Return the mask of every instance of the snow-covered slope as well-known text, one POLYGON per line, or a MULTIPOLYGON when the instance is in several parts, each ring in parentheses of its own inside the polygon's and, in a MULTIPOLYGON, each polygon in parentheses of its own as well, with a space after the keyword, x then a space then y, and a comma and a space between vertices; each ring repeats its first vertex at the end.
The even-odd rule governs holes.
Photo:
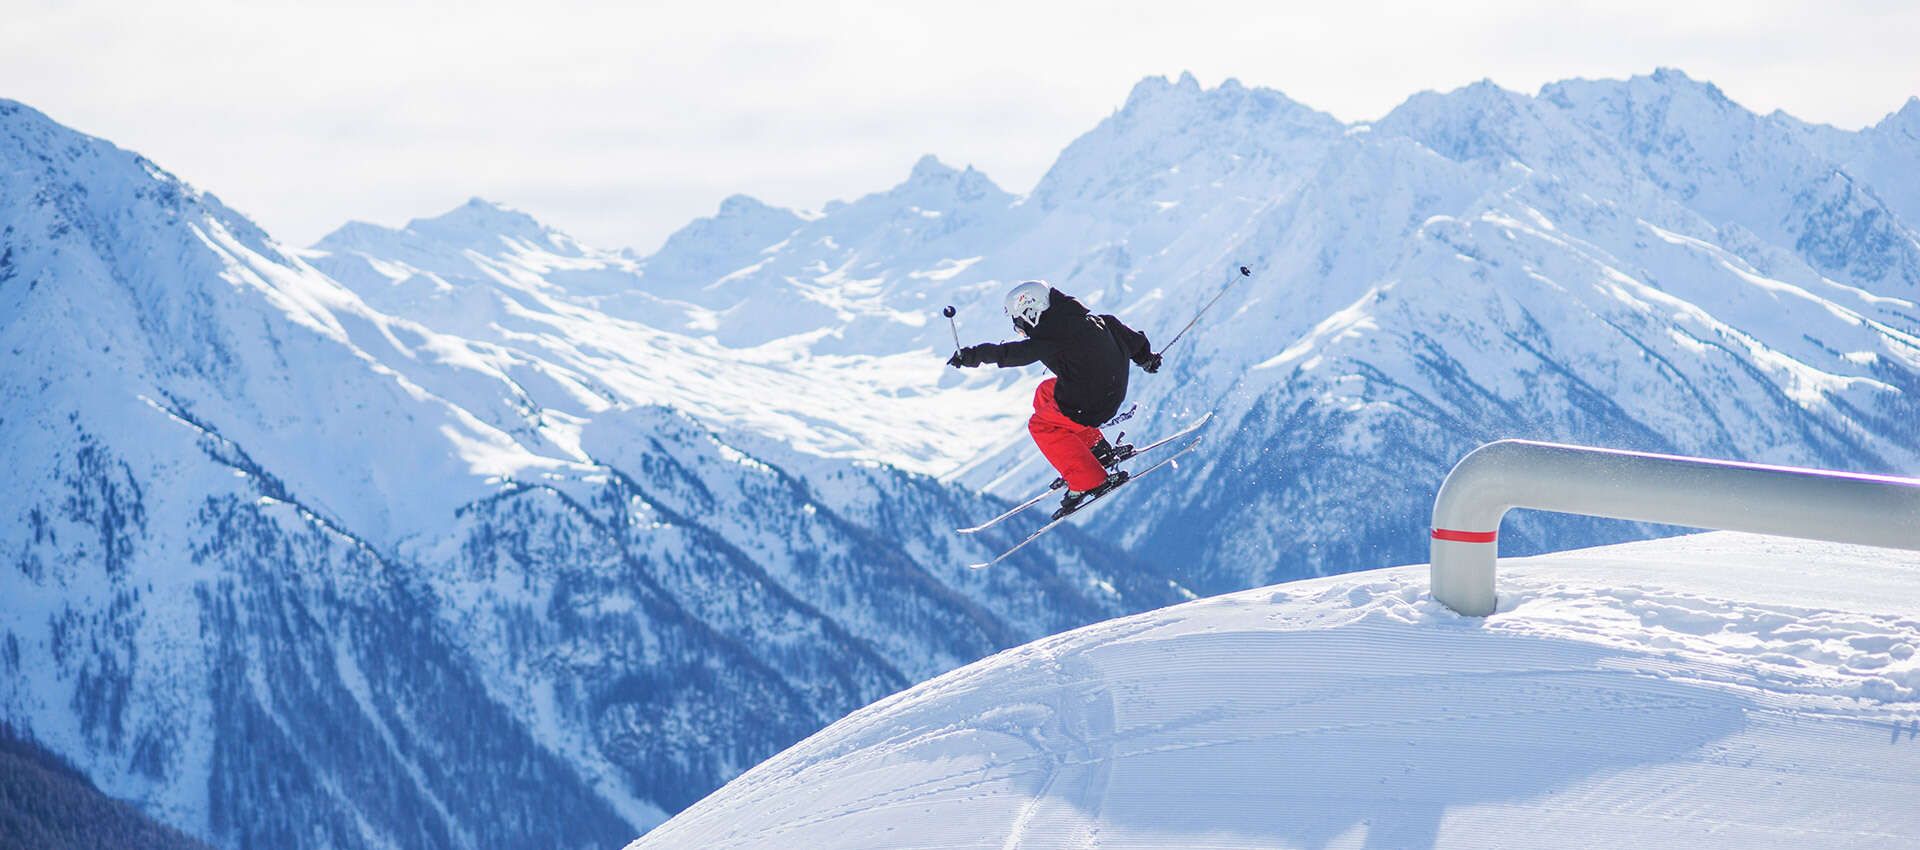
POLYGON ((1424 568, 1385 569, 1251 590, 1103 623, 1006 651, 864 709, 749 772, 632 845, 635 850, 718 848, 1093 847, 1328 848, 1559 847, 1902 848, 1920 838, 1920 617, 1920 554, 1712 533, 1515 560, 1503 564, 1500 612, 1483 620, 1458 617, 1427 598, 1424 568))
MULTIPOLYGON (((103 790, 223 847, 331 848, 584 847, 625 840, 824 723, 913 682, 1041 634, 1182 599, 1179 588, 1106 545, 1070 533, 1004 571, 969 573, 962 565, 1006 541, 955 539, 951 528, 999 509, 988 497, 898 469, 820 458, 750 431, 727 435, 632 391, 605 392, 593 356, 527 355, 509 323, 543 305, 541 283, 502 272, 487 281, 422 273, 364 297, 278 245, 243 217, 135 155, 72 131, 15 102, 0 104, 0 587, 0 716, 81 766, 103 790)), ((478 204, 412 230, 449 248, 392 261, 441 269, 500 243, 555 270, 610 261, 520 216, 478 204)), ((595 319, 562 304, 537 321, 572 321, 551 339, 589 334, 595 319)), ((659 359, 703 366, 668 340, 659 359)))

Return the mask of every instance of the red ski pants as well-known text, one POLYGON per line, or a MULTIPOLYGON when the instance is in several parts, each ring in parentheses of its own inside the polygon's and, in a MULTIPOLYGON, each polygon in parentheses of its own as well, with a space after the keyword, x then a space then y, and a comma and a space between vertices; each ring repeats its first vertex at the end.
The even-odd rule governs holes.
POLYGON ((1065 480, 1070 489, 1078 491, 1089 490, 1105 482, 1107 473, 1094 457, 1092 449, 1103 437, 1098 428, 1077 423, 1060 411, 1054 396, 1056 378, 1048 378, 1039 384, 1034 395, 1034 412, 1029 422, 1029 430, 1038 448, 1065 480))

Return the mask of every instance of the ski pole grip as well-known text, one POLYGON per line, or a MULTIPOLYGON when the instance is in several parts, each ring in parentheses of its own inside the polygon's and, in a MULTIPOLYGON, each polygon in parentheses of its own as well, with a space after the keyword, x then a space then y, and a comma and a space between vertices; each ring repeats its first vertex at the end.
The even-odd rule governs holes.
POLYGON ((957 331, 957 323, 955 319, 956 309, 952 305, 948 305, 943 308, 942 314, 949 319, 950 326, 955 344, 955 349, 956 353, 962 349, 957 331))

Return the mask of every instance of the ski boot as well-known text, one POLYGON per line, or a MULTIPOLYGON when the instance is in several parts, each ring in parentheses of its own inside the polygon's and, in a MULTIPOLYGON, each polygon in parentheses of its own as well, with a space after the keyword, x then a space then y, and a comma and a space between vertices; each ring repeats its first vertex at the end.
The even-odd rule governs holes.
MULTIPOLYGON (((1116 465, 1136 455, 1136 447, 1132 444, 1124 442, 1114 443, 1109 441, 1103 436, 1091 450, 1097 462, 1111 473, 1116 465)), ((1064 477, 1056 477, 1049 485, 1050 490, 1062 489, 1065 485, 1064 477)), ((1125 433, 1121 432, 1116 439, 1124 440, 1125 433)))
POLYGON ((1076 511, 1084 504, 1103 495, 1128 480, 1130 474, 1123 469, 1109 474, 1107 480, 1094 488, 1084 491, 1068 490, 1063 498, 1060 506, 1052 515, 1052 519, 1058 520, 1076 511))
MULTIPOLYGON (((1110 442, 1103 436, 1100 440, 1092 449, 1095 459, 1104 467, 1111 469, 1117 464, 1132 457, 1135 453, 1135 446, 1124 442, 1114 443, 1110 442)), ((1117 438, 1123 441, 1125 435, 1123 431, 1117 438)))

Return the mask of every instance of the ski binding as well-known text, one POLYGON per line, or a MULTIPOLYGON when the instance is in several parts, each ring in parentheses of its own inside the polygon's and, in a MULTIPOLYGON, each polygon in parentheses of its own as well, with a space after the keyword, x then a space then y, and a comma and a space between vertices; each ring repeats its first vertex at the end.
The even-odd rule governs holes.
MULTIPOLYGON (((1037 505, 1064 486, 1064 481, 1056 477, 1046 490, 1014 506, 1003 513, 976 526, 957 529, 959 534, 974 534, 993 527, 1037 505)), ((1137 447, 1129 454, 1115 460, 1109 467, 1167 445, 1196 432, 1210 421, 1212 413, 1208 412, 1192 423, 1173 434, 1143 446, 1137 447)))
POLYGON ((1201 439, 1196 437, 1169 455, 1142 470, 1132 473, 1129 477, 1112 487, 1089 496, 1074 509, 1050 521, 1004 552, 988 561, 969 565, 969 569, 984 569, 1000 562, 1027 546, 1063 522, 1128 485, 1163 467, 1176 465, 1176 461, 1199 445, 1201 439))

